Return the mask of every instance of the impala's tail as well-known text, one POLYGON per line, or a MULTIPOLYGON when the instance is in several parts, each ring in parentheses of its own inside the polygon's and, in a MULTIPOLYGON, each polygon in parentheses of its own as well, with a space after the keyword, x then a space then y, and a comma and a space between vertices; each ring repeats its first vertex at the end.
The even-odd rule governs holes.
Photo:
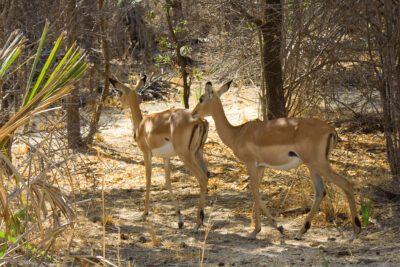
POLYGON ((199 119, 192 129, 192 132, 189 140, 188 149, 191 151, 195 151, 195 152, 203 148, 204 145, 208 135, 208 122, 205 120, 201 120, 199 119))
POLYGON ((210 173, 208 172, 206 164, 203 157, 203 148, 208 135, 208 132, 209 126, 207 121, 199 119, 194 126, 190 137, 188 147, 189 151, 193 151, 195 153, 196 159, 197 162, 200 167, 205 175, 208 177, 210 176, 210 173))
POLYGON ((331 133, 328 136, 328 138, 326 150, 326 158, 328 158, 330 151, 335 148, 335 147, 337 143, 338 135, 337 137, 337 133, 336 131, 331 133))

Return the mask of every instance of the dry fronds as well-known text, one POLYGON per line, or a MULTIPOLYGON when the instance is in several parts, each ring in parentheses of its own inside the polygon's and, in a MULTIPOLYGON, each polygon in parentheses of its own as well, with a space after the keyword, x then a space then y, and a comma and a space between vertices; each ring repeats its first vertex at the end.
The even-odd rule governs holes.
POLYGON ((58 221, 57 210, 61 211, 66 218, 71 219, 75 216, 73 211, 67 202, 65 197, 61 191, 61 190, 57 188, 42 181, 35 181, 34 183, 30 184, 30 188, 35 194, 41 204, 40 206, 43 212, 47 216, 48 210, 45 204, 47 202, 50 206, 53 212, 54 219, 58 221))

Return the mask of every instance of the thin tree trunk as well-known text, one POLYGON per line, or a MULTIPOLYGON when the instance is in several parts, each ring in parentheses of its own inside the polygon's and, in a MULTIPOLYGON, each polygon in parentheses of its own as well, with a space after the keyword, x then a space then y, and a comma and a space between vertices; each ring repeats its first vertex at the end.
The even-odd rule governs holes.
MULTIPOLYGON (((179 66, 183 81, 183 85, 184 93, 183 97, 184 103, 185 108, 188 109, 189 108, 190 86, 190 81, 188 84, 188 79, 189 75, 187 71, 187 64, 184 58, 182 57, 181 52, 181 46, 174 32, 171 17, 169 13, 169 11, 170 7, 166 7, 166 16, 170 34, 175 45, 175 54, 178 65, 179 66)), ((172 6, 171 2, 170 0, 166 0, 167 5, 172 6)))
MULTIPOLYGON (((265 120, 268 119, 268 113, 267 90, 265 84, 265 68, 261 67, 261 84, 259 97, 260 101, 261 115, 261 120, 265 120)), ((263 40, 261 31, 259 29, 258 32, 258 37, 260 46, 261 64, 262 66, 266 65, 264 63, 263 40)))
POLYGON ((107 36, 106 23, 104 13, 104 9, 103 9, 105 0, 98 0, 98 10, 100 14, 100 19, 99 23, 100 27, 101 41, 104 60, 104 88, 102 94, 100 103, 98 104, 94 113, 91 120, 89 132, 85 143, 91 144, 93 141, 94 134, 97 132, 100 116, 103 108, 104 102, 109 93, 109 88, 110 84, 109 80, 110 74, 110 61, 108 44, 107 40, 107 36))
POLYGON ((172 22, 176 24, 181 22, 183 19, 183 13, 182 4, 181 0, 168 0, 167 3, 171 6, 172 10, 172 22))
MULTIPOLYGON (((173 25, 177 25, 176 26, 184 20, 182 4, 182 1, 180 0, 168 0, 167 2, 171 7, 172 12, 171 17, 173 25)), ((184 32, 176 32, 175 35, 176 35, 178 40, 181 40, 184 36, 184 32)))

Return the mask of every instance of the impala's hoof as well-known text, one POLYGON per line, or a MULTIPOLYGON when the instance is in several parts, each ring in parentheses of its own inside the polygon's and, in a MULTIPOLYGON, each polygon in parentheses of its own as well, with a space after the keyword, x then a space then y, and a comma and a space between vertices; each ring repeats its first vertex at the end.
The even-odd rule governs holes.
POLYGON ((349 238, 349 240, 347 241, 352 242, 358 238, 358 235, 354 234, 349 238))
POLYGON ((283 236, 284 234, 284 230, 283 226, 278 226, 277 229, 283 236))
POLYGON ((179 229, 182 229, 184 225, 184 222, 183 221, 179 221, 178 224, 179 229))
POLYGON ((255 233, 251 233, 250 236, 249 234, 247 238, 250 240, 256 240, 256 234, 255 233))
POLYGON ((354 221, 356 226, 356 230, 355 228, 356 235, 357 234, 361 232, 361 223, 358 217, 356 216, 354 221))
POLYGON ((141 217, 141 221, 146 221, 148 214, 148 212, 143 212, 142 216, 141 217))
POLYGON ((297 234, 296 235, 294 238, 296 240, 300 241, 302 239, 301 235, 297 234))
POLYGON ((194 234, 198 233, 199 226, 197 225, 192 229, 191 228, 190 233, 194 233, 194 234))

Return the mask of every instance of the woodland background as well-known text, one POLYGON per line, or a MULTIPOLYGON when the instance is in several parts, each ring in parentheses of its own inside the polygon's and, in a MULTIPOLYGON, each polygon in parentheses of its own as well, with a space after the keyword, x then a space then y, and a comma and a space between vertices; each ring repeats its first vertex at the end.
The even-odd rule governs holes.
MULTIPOLYGON (((26 92, 32 90, 28 80, 39 77, 58 37, 63 34, 64 41, 54 61, 59 62, 74 42, 84 51, 87 68, 68 95, 51 105, 51 111, 41 113, 14 129, 2 144, 1 174, 1 262, 12 264, 149 265, 162 263, 172 265, 212 264, 268 265, 262 255, 246 262, 246 250, 236 258, 225 253, 235 254, 235 246, 252 246, 234 235, 227 251, 214 244, 220 252, 207 251, 206 238, 213 235, 212 226, 200 238, 190 242, 184 238, 167 243, 169 232, 160 226, 124 228, 113 210, 120 208, 114 202, 131 202, 131 209, 141 209, 144 192, 131 176, 143 178, 142 160, 129 132, 120 137, 114 122, 124 120, 121 128, 131 127, 129 117, 119 116, 117 98, 113 95, 108 78, 115 77, 127 83, 146 73, 149 81, 140 93, 146 101, 142 106, 146 113, 173 106, 192 108, 206 81, 218 84, 233 78, 235 91, 229 97, 230 108, 238 110, 237 105, 255 108, 255 117, 263 120, 281 117, 315 117, 326 120, 336 126, 341 136, 338 152, 333 155, 334 166, 354 182, 362 212, 367 210, 368 217, 365 222, 365 239, 353 245, 327 245, 315 240, 302 246, 320 250, 309 259, 297 254, 295 246, 288 248, 286 264, 300 264, 304 261, 319 265, 350 262, 356 264, 397 264, 395 243, 386 251, 378 240, 398 238, 398 214, 400 206, 400 3, 394 0, 321 1, 317 0, 241 0, 149 0, 145 1, 111 0, 34 0, 30 1, 0 0, 0 55, 5 54, 7 42, 17 28, 24 37, 19 56, 0 78, 0 127, 5 126, 21 108, 26 92), (47 21, 49 26, 46 41, 40 51, 37 62, 37 72, 30 71, 47 21), (379 248, 373 258, 365 256, 363 249, 350 253, 344 247, 351 249, 357 247, 379 248), (123 192, 118 191, 119 182, 130 185, 123 192)), ((243 197, 234 193, 247 188, 244 171, 212 132, 211 139, 207 144, 209 163, 214 178, 210 180, 211 196, 208 206, 218 206, 216 195, 234 194, 229 210, 241 218, 250 219, 251 195, 245 194, 247 205, 236 207, 243 197), (235 184, 228 191, 223 182, 235 184), (217 175, 226 177, 220 181, 217 175)), ((305 178, 307 172, 294 173, 268 172, 265 176, 274 178, 272 184, 264 187, 272 201, 271 207, 282 220, 303 216, 308 211, 298 207, 307 202, 296 198, 305 192, 312 196, 312 189, 305 178), (285 180, 292 175, 298 178, 290 181, 285 180)), ((322 228, 349 227, 346 204, 341 193, 333 189, 316 224, 322 228)), ((174 188, 198 188, 193 180, 183 181, 187 174, 180 165, 174 178, 174 188)), ((153 205, 170 201, 160 184, 157 193, 153 192, 153 205)), ((198 193, 182 193, 180 202, 195 203, 198 193)), ((241 116, 237 124, 247 120, 246 114, 241 116)), ((160 217, 172 217, 167 209, 160 217)), ((159 166, 154 170, 156 184, 159 171, 159 166)), ((221 224, 221 228, 244 230, 221 224)), ((194 219, 194 211, 188 213, 189 218, 194 219)), ((257 247, 265 247, 265 243, 255 243, 257 247)))

